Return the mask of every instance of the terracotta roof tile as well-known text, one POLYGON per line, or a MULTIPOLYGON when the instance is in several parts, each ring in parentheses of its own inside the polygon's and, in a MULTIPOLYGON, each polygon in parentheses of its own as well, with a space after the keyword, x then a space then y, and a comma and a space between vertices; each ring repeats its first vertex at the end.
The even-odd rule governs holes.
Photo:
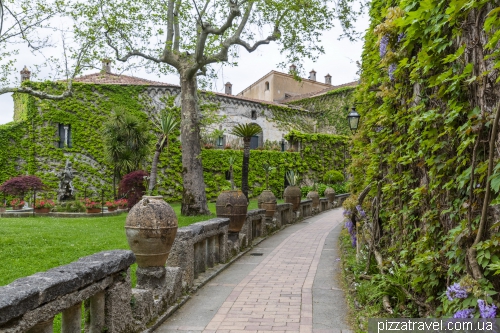
POLYGON ((110 73, 101 73, 88 74, 74 79, 74 82, 86 83, 101 84, 131 85, 143 85, 166 86, 176 86, 174 85, 162 82, 153 81, 135 77, 125 75, 121 75, 110 73))

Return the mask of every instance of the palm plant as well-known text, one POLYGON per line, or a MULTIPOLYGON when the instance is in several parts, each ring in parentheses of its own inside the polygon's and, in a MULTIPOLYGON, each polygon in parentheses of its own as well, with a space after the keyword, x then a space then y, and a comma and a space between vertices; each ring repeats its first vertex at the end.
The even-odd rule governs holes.
POLYGON ((122 174, 129 173, 140 168, 142 162, 149 152, 149 142, 150 138, 147 123, 124 109, 120 108, 115 110, 111 113, 110 118, 104 123, 102 132, 104 140, 104 153, 106 161, 113 165, 113 188, 116 189, 116 179, 120 179, 122 174))
POLYGON ((161 153, 166 146, 168 151, 169 137, 177 128, 179 123, 174 116, 173 112, 167 112, 165 110, 161 112, 160 117, 155 124, 159 132, 158 137, 155 148, 155 153, 153 158, 149 180, 148 193, 151 194, 156 184, 157 175, 158 171, 158 167, 159 158, 161 153))
POLYGON ((276 167, 272 167, 270 164, 264 163, 262 166, 265 172, 266 176, 266 190, 269 190, 269 173, 276 169, 276 167))
POLYGON ((248 201, 248 189, 249 191, 248 182, 249 165, 250 149, 250 142, 252 137, 260 133, 263 130, 257 124, 251 123, 249 124, 239 124, 235 126, 232 130, 231 134, 243 138, 244 144, 244 151, 242 169, 242 190, 248 201))

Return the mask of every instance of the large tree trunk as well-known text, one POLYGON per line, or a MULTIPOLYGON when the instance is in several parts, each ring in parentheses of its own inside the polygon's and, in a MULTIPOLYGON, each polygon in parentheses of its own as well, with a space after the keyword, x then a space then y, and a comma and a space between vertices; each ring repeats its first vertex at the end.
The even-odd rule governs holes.
POLYGON ((181 135, 183 175, 183 190, 181 214, 185 216, 202 215, 210 215, 207 203, 201 156, 200 134, 199 121, 199 114, 197 98, 197 84, 195 75, 181 75, 181 135))
POLYGON ((242 169, 242 191, 246 197, 248 202, 248 194, 249 188, 248 184, 249 166, 250 144, 250 138, 244 138, 244 151, 242 169))

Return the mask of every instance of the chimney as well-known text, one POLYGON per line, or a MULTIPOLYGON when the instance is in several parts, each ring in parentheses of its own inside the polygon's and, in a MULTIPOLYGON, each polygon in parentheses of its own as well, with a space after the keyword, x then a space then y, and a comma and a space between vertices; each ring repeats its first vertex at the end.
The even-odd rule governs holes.
POLYGON ((316 81, 316 71, 314 71, 314 68, 310 73, 309 79, 315 81, 316 81))
POLYGON ((101 72, 106 73, 112 74, 111 73, 111 60, 107 59, 102 59, 102 68, 101 72))
POLYGON ((329 74, 328 73, 325 77, 325 84, 329 84, 330 85, 332 84, 331 81, 332 76, 329 74))
POLYGON ((289 68, 290 72, 291 73, 296 72, 296 67, 293 63, 292 66, 291 64, 289 68))
POLYGON ((31 73, 25 65, 24 68, 20 71, 21 77, 21 82, 23 82, 29 80, 30 80, 30 75, 31 73))
POLYGON ((232 84, 229 82, 228 81, 225 85, 225 94, 228 95, 232 95, 232 84))

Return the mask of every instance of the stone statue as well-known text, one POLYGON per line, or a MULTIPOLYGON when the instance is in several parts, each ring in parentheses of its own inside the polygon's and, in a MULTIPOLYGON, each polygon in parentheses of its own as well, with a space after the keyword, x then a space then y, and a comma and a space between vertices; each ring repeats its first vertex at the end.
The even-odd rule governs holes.
POLYGON ((72 164, 68 159, 66 162, 65 169, 57 175, 60 181, 58 192, 58 201, 63 201, 72 200, 76 199, 74 195, 75 191, 72 181, 77 172, 72 170, 72 164))

